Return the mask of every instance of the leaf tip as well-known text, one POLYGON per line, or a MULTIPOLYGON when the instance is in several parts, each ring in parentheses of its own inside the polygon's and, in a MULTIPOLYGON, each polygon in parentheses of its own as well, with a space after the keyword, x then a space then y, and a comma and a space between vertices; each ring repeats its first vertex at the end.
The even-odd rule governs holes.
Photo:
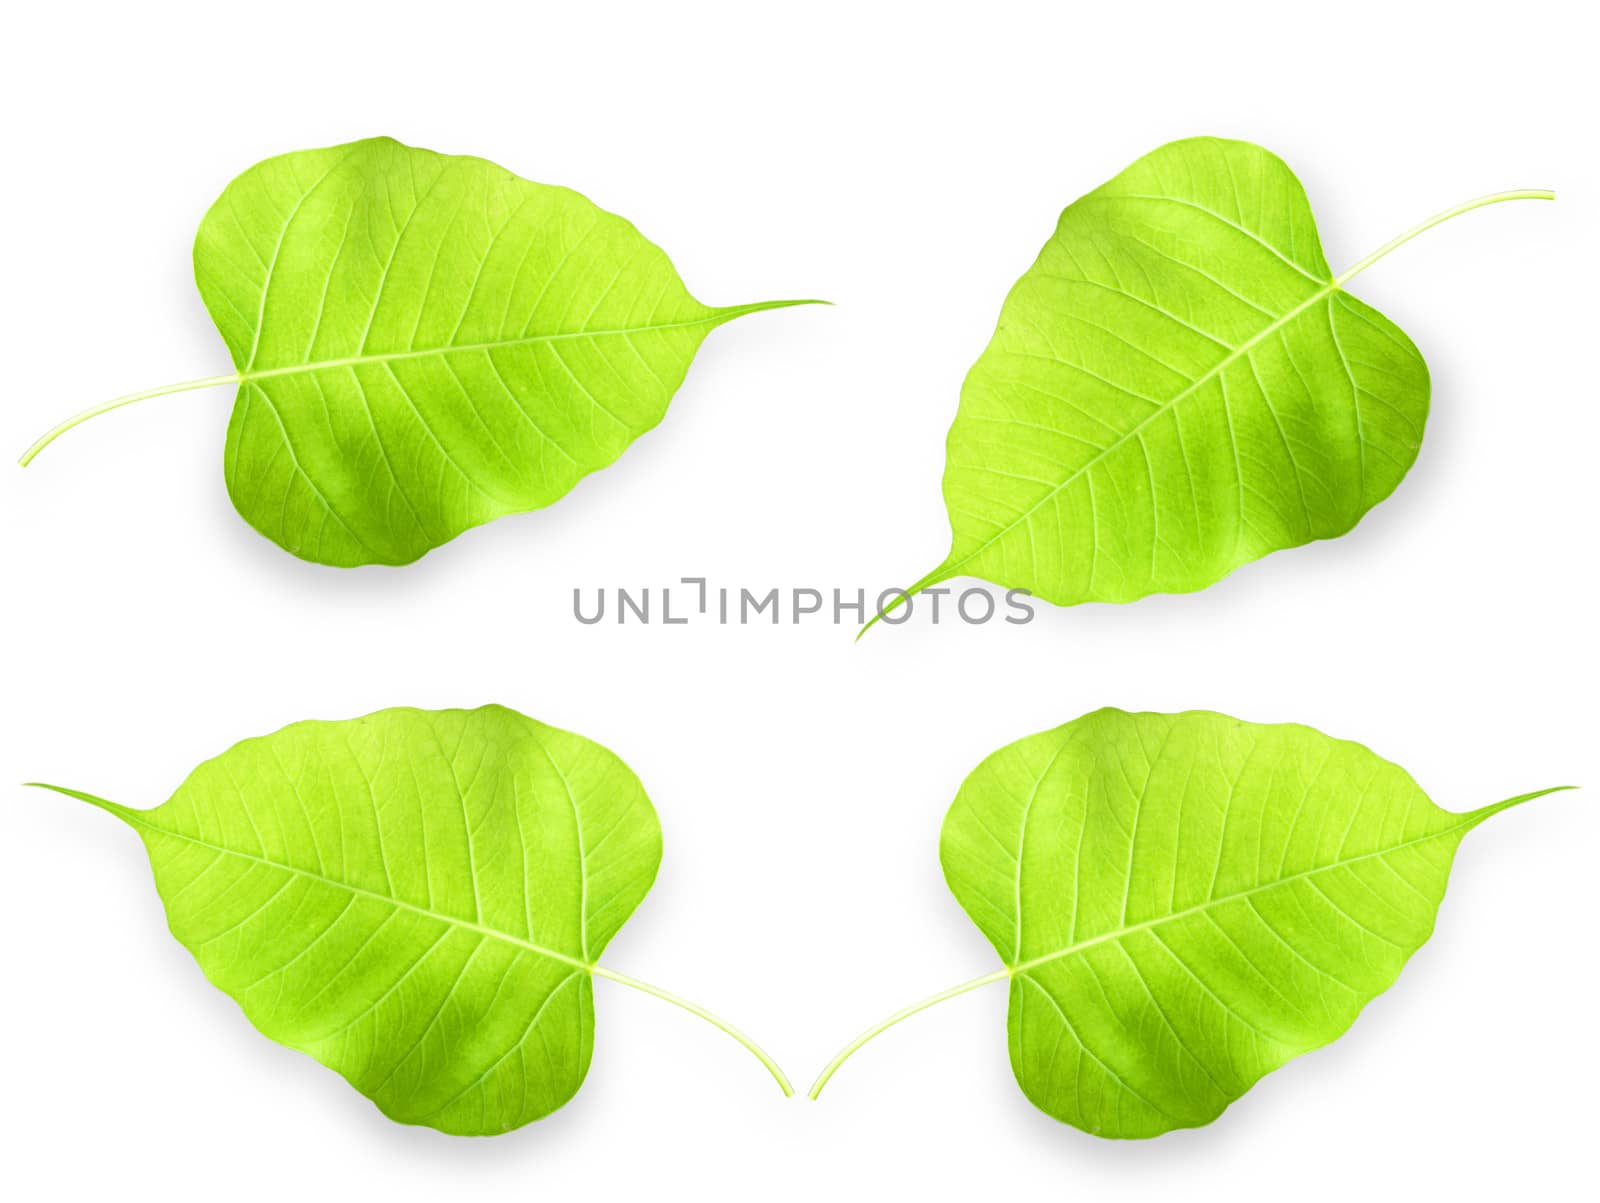
POLYGON ((45 782, 30 781, 22 783, 24 788, 35 788, 60 794, 84 802, 126 821, 133 813, 130 809, 119 804, 88 793, 67 787, 45 782))
POLYGON ((1498 813, 1519 806, 1524 803, 1547 795, 1582 788, 1576 785, 1558 785, 1514 796, 1471 812, 1466 816, 1474 827, 1498 813))
POLYGON ((907 588, 887 591, 896 595, 890 603, 885 606, 881 595, 875 616, 862 626, 855 637, 855 642, 859 642, 861 638, 871 627, 902 606, 910 604, 912 598, 923 590, 950 578, 950 569, 951 563, 948 559, 907 588))
POLYGON ((754 313, 793 307, 814 305, 833 306, 833 302, 821 299, 808 298, 806 299, 784 299, 750 303, 725 307, 717 311, 720 322, 727 322, 754 313))

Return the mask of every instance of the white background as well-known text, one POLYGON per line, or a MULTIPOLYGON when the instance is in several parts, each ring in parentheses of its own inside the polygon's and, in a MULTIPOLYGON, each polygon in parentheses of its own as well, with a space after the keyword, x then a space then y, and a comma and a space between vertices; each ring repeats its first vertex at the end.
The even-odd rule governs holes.
MULTIPOLYGON (((667 247, 692 290, 710 303, 820 294, 838 305, 748 317, 711 335, 663 426, 552 509, 479 528, 407 569, 342 572, 292 560, 234 516, 220 476, 226 389, 151 400, 73 431, 27 471, 0 467, 6 654, 0 781, 57 780, 141 806, 159 803, 199 760, 296 719, 498 701, 605 742, 638 770, 663 817, 667 853, 656 889, 607 954, 609 964, 706 1002, 761 1038, 802 1086, 843 1041, 893 1008, 995 967, 993 954, 944 890, 935 852, 940 817, 964 775, 997 746, 1104 704, 1305 722, 1387 754, 1454 810, 1564 780, 1600 786, 1594 736, 1596 174, 1592 42, 1566 4, 1412 14, 1405 4, 967 5, 959 16, 858 4, 388 4, 357 14, 323 3, 54 5, 11 16, 0 100, 7 124, 3 317, 8 353, 0 448, 16 453, 62 415, 130 389, 229 370, 189 278, 189 239, 208 202, 237 171, 270 154, 382 133, 577 188, 667 247), (961 378, 1064 205, 1162 141, 1200 132, 1254 139, 1284 155, 1308 187, 1335 271, 1436 209, 1499 188, 1555 186, 1559 202, 1497 205, 1438 228, 1373 269, 1354 288, 1412 334, 1434 372, 1434 408, 1420 460, 1400 490, 1345 539, 1270 557, 1200 595, 1042 612, 1031 627, 880 627, 858 646, 844 627, 579 627, 571 587, 664 585, 687 574, 734 586, 888 587, 920 576, 948 547, 939 478, 961 378)), ((998 986, 924 1012, 859 1053, 817 1103, 784 1099, 741 1049, 684 1013, 602 981, 594 1068, 576 1100, 552 1118, 491 1141, 394 1126, 328 1070, 259 1036, 168 935, 138 840, 100 812, 5 784, 0 889, 7 948, 0 1172, 31 1199, 67 1191, 229 1198, 688 1197, 1049 1196, 1138 1199, 1547 1191, 1593 1178, 1596 795, 1565 793, 1496 820, 1463 845, 1435 937, 1343 1040, 1270 1076, 1211 1127, 1141 1143, 1102 1143, 1035 1112, 1011 1081, 998 986)))

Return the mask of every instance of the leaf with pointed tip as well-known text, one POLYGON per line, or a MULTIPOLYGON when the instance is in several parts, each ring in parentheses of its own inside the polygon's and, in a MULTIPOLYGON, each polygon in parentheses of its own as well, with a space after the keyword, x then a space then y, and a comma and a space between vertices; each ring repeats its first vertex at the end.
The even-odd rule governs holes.
POLYGON ((1009 1047, 1014 1074, 1027 1097, 1048 1114, 1098 1136, 1136 1138, 1209 1123, 1266 1073, 1339 1037, 1431 934, 1457 845, 1487 817, 1549 789, 1460 815, 1434 805, 1405 771, 1362 747, 1298 725, 1259 725, 1208 712, 1154 714, 1105 709, 1007 746, 986 759, 962 785, 944 823, 939 854, 951 892, 1000 955, 1005 967, 898 1013, 854 1042, 822 1073, 812 1097, 845 1058, 868 1039, 923 1007, 988 983, 1010 982, 1009 1047))
POLYGON ((959 576, 980 577, 1061 604, 1132 601, 1150 594, 1199 590, 1269 552, 1341 535, 1394 490, 1416 457, 1428 411, 1429 375, 1421 355, 1401 329, 1344 289, 1353 276, 1420 231, 1484 203, 1552 194, 1528 189, 1480 198, 1432 218, 1336 277, 1325 260, 1304 188, 1281 159, 1251 143, 1197 137, 1164 145, 1069 206, 1037 260, 1009 292, 991 341, 965 380, 948 441, 943 491, 952 526, 952 550, 911 592, 959 576))
POLYGON ((76 422, 132 400, 191 387, 238 383, 223 461, 228 492, 240 514, 261 533, 301 558, 332 565, 405 564, 480 523, 550 505, 660 422, 706 333, 741 314, 806 302, 766 302, 713 309, 692 298, 666 255, 629 223, 567 189, 530 182, 480 158, 442 155, 379 138, 266 159, 231 182, 203 219, 193 249, 199 291, 232 356, 236 373, 120 398, 63 423, 33 446, 22 463, 76 422))
POLYGON ((308 721, 239 744, 195 770, 166 804, 140 811, 62 787, 46 786, 89 802, 124 820, 144 841, 172 932, 264 1035, 327 1064, 397 1121, 468 1135, 502 1133, 555 1111, 578 1091, 590 1064, 594 1025, 593 976, 607 977, 673 1002, 718 1025, 756 1054, 788 1092, 782 1073, 748 1038, 696 1005, 595 963, 650 888, 662 854, 658 819, 636 776, 607 748, 503 708, 490 706, 471 711, 386 710, 345 722, 308 721))

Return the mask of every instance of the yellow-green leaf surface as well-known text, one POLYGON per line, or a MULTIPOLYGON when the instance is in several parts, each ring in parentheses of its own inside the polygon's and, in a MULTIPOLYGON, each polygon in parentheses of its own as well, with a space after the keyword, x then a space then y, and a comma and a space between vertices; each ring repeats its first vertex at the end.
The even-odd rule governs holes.
POLYGON ((473 1136, 504 1132, 550 1113, 572 1097, 588 1072, 594 1035, 593 976, 607 977, 673 1002, 715 1023, 755 1052, 787 1091, 781 1071, 743 1035, 694 1004, 596 964, 603 950, 651 887, 662 854, 658 819, 637 778, 618 757, 599 745, 498 706, 469 711, 387 710, 346 722, 300 722, 269 736, 247 740, 196 769, 168 802, 142 811, 62 788, 124 820, 144 841, 172 933, 263 1034, 329 1065, 395 1120, 473 1136))
POLYGON ((233 356, 236 374, 130 395, 63 423, 32 448, 23 462, 76 421, 133 400, 190 387, 238 383, 223 461, 228 491, 238 511, 260 532, 301 558, 332 565, 405 564, 482 522, 551 504, 660 421, 706 334, 742 314, 800 302, 768 302, 713 309, 692 297, 664 252, 629 223, 567 189, 531 182, 480 158, 443 155, 380 138, 266 159, 231 182, 203 219, 193 249, 199 292, 233 356))
POLYGON ((963 784, 944 822, 940 852, 947 883, 1005 967, 908 1008, 859 1037, 822 1073, 813 1096, 848 1055, 875 1035, 927 1006, 986 984, 1009 982, 1008 1044, 1015 1077, 1028 1098, 1051 1116, 1099 1136, 1142 1137, 1209 1123, 1267 1072, 1340 1036, 1431 935, 1455 851, 1464 836, 1494 813, 1538 795, 1529 794, 1464 814, 1437 807, 1405 771, 1362 747, 1298 725, 1259 725, 1208 712, 1136 715, 1108 708, 1010 745, 986 759, 963 784))
POLYGON ((1441 213, 1336 277, 1325 260, 1305 190, 1282 160, 1252 143, 1197 137, 1162 146, 1068 207, 1040 255, 1007 296, 993 338, 966 378, 948 440, 943 492, 953 531, 949 556, 910 591, 961 575, 979 577, 1059 603, 1126 602, 1154 593, 1196 591, 1270 552, 1342 534, 1394 490, 1417 456, 1429 405, 1429 374, 1420 352, 1397 326, 1345 289, 1350 278, 1422 229, 1495 200, 1551 195, 1536 189, 1498 194, 1441 213))

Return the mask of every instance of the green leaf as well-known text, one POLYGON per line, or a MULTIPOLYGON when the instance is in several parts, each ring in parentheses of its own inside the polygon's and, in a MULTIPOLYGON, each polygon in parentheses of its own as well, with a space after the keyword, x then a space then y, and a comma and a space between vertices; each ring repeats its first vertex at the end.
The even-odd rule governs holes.
POLYGON ((1278 157, 1250 143, 1199 137, 1162 146, 1065 209, 1050 241, 1005 300, 994 337, 967 377, 948 439, 943 491, 952 526, 952 550, 911 592, 959 576, 979 577, 1065 605, 1202 589, 1267 553, 1341 535, 1394 490, 1416 458, 1428 410, 1430 377, 1419 351, 1392 322, 1345 291, 1350 278, 1418 233, 1462 212, 1496 201, 1553 194, 1528 189, 1483 197, 1431 218, 1336 277, 1323 257, 1312 213, 1299 181, 1278 157))
POLYGON ((639 781, 620 759, 600 745, 498 706, 469 711, 386 710, 348 722, 300 722, 269 736, 247 740, 197 768, 166 803, 148 811, 131 809, 75 790, 45 786, 96 805, 130 825, 144 841, 172 932, 264 1035, 327 1064, 395 1120, 470 1136, 504 1132, 553 1112, 576 1093, 589 1067, 594 1031, 593 976, 606 977, 670 1001, 716 1024, 750 1049, 789 1093, 782 1071, 748 1038, 693 1003, 595 963, 652 885, 661 855, 660 825, 639 781))
POLYGON ((227 486, 237 510, 254 528, 297 556, 329 565, 405 564, 479 523, 551 504, 661 421, 702 340, 714 327, 747 313, 809 302, 781 301, 712 308, 692 298, 665 254, 628 223, 571 191, 528 181, 482 159, 442 155, 379 138, 267 159, 235 179, 207 213, 195 238, 194 269, 201 295, 231 354, 236 373, 130 394, 71 418, 42 438, 22 459, 24 466, 57 435, 88 418, 149 396, 233 382, 239 385, 223 459, 227 486))
POLYGON ((1263 1075, 1341 1035, 1431 934, 1457 845, 1488 816, 1552 790, 1531 793, 1461 815, 1436 807, 1404 770, 1354 743, 1333 739, 1304 726, 1250 724, 1215 713, 1133 714, 1107 708, 1008 746, 989 757, 965 780, 943 824, 941 858, 947 882, 961 905, 997 950, 1005 967, 909 1007, 861 1035, 826 1068, 810 1092, 814 1098, 840 1064, 869 1039, 923 1008, 986 984, 1009 981, 1009 1048, 1014 1074, 1027 1097, 1049 1115, 1096 1135, 1131 1139, 1209 1123, 1263 1075))

